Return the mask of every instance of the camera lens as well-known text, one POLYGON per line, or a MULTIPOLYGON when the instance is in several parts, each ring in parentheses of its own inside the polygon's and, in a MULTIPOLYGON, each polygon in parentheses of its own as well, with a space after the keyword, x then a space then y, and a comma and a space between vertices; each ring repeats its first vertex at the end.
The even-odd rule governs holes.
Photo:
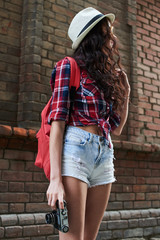
POLYGON ((45 217, 47 225, 48 224, 52 223, 51 222, 51 218, 50 214, 46 214, 45 217))
POLYGON ((52 224, 50 223, 54 224, 55 223, 55 219, 53 211, 52 213, 49 213, 45 215, 46 223, 48 224, 52 224))

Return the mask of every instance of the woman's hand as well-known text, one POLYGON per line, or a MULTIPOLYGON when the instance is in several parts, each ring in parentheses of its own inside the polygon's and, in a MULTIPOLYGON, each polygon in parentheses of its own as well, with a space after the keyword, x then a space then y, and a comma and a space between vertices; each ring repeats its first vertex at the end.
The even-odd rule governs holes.
POLYGON ((56 203, 57 199, 59 201, 59 205, 60 209, 64 209, 64 207, 63 200, 65 195, 64 188, 62 181, 58 179, 53 179, 55 180, 51 180, 49 186, 47 190, 47 193, 46 193, 48 201, 48 205, 51 206, 52 209, 56 209, 56 203))

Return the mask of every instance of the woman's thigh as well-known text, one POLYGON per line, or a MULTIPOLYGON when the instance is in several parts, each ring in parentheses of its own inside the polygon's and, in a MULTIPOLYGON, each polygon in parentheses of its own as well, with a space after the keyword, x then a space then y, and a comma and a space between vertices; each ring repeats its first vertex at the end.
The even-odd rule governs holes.
POLYGON ((63 176, 63 181, 65 192, 65 199, 67 202, 68 213, 69 225, 69 229, 70 229, 68 233, 63 233, 59 232, 59 239, 62 240, 84 240, 84 229, 85 215, 86 205, 87 189, 88 187, 86 183, 78 179, 71 177, 67 176, 63 176))
POLYGON ((107 207, 108 202, 110 194, 112 184, 110 182, 110 184, 95 186, 97 187, 92 187, 88 189, 86 204, 85 226, 84 236, 84 240, 92 240, 96 239, 97 234, 99 229, 100 224, 102 220, 104 212, 107 207))

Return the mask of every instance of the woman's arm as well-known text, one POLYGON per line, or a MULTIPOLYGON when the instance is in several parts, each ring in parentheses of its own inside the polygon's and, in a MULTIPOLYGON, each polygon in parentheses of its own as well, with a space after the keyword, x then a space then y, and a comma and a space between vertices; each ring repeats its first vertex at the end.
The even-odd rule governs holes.
POLYGON ((50 153, 50 182, 49 186, 47 190, 47 194, 48 204, 49 205, 53 208, 55 208, 56 202, 58 199, 59 201, 60 208, 64 208, 63 204, 64 192, 64 188, 62 183, 61 170, 61 160, 63 144, 63 138, 65 126, 65 121, 52 121, 51 125, 50 138, 50 145, 49 149, 50 153))
POLYGON ((127 75, 123 70, 122 73, 123 74, 125 87, 127 91, 127 94, 126 99, 124 104, 123 109, 120 114, 120 116, 121 120, 119 125, 116 129, 112 131, 113 134, 118 136, 120 135, 127 120, 128 114, 129 96, 130 98, 130 87, 127 75))
POLYGON ((127 97, 125 102, 124 107, 120 115, 121 120, 119 125, 116 129, 112 131, 112 134, 119 136, 120 135, 127 120, 128 115, 128 111, 129 97, 127 97))

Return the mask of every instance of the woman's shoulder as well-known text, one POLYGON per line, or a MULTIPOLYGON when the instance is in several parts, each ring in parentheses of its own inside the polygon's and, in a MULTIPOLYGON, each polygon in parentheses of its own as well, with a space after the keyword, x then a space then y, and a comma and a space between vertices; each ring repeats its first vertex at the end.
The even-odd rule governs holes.
POLYGON ((63 57, 65 58, 60 59, 56 64, 55 66, 68 65, 70 65, 70 62, 68 58, 67 57, 63 57))

